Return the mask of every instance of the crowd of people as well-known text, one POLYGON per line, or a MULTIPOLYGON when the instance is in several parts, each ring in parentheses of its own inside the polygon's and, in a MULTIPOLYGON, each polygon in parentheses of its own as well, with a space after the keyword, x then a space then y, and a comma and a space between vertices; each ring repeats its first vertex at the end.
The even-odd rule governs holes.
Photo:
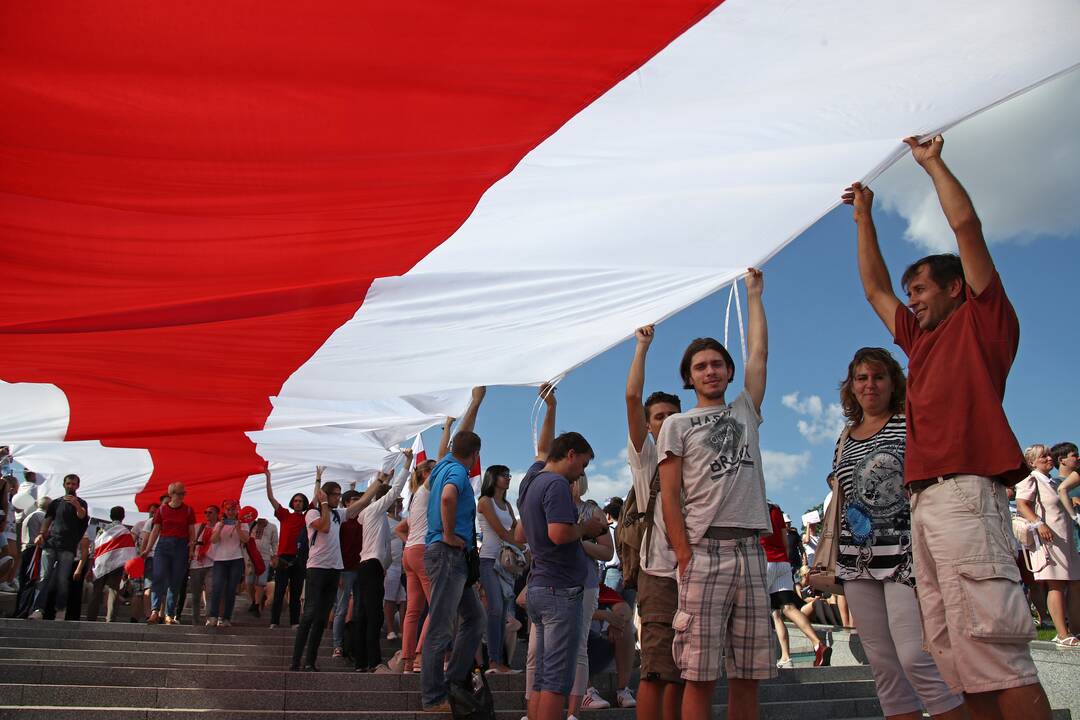
POLYGON ((587 498, 592 447, 580 432, 555 433, 557 404, 553 386, 540 387, 545 409, 534 462, 517 484, 517 505, 508 500, 514 481, 507 465, 490 465, 476 494, 470 476, 482 446, 474 427, 485 389, 477 388, 454 433, 449 419, 436 458, 413 465, 410 450, 397 473, 379 475, 362 493, 316 477, 312 494, 295 493, 283 507, 266 472, 266 490, 276 523, 245 515, 235 499, 195 512, 178 481, 129 533, 120 507, 92 540, 77 475, 64 478, 65 495, 25 513, 17 537, 10 482, 2 510, 7 543, 0 565, 0 581, 12 580, 21 554, 19 613, 32 619, 72 619, 83 579, 93 577, 88 619, 96 619, 102 594, 107 596, 106 622, 114 619, 122 583, 131 594, 133 621, 176 624, 189 594, 194 622, 213 627, 229 626, 241 585, 249 592, 248 612, 257 618, 269 601, 269 625, 295 627, 291 669, 314 672, 324 629, 330 624, 334 658, 350 658, 358 672, 420 673, 424 711, 449 711, 453 686, 466 684, 478 661, 492 673, 525 672, 529 720, 573 719, 581 709, 636 706, 640 719, 710 718, 716 682, 727 673, 729 719, 757 718, 759 683, 792 666, 788 624, 807 637, 815 666, 830 664, 832 649, 811 621, 855 628, 870 663, 883 713, 890 718, 1050 718, 1050 709, 1027 644, 1035 636, 1029 601, 1056 627, 1055 645, 1080 647, 1080 562, 1075 529, 1080 518, 1068 492, 1080 484, 1075 443, 1019 447, 1002 407, 1005 383, 1017 349, 1019 324, 984 241, 973 203, 941 159, 942 138, 909 142, 914 158, 928 173, 959 246, 959 255, 931 255, 914 262, 900 277, 908 302, 898 299, 877 243, 870 189, 855 182, 841 197, 854 208, 858 268, 867 299, 908 359, 908 373, 886 348, 861 347, 848 364, 838 393, 847 422, 836 444, 826 505, 836 504, 835 557, 823 558, 818 545, 829 530, 809 522, 801 537, 781 508, 767 500, 758 431, 767 378, 768 338, 761 271, 748 269, 747 359, 740 369, 722 343, 705 336, 687 345, 677 371, 696 403, 688 409, 673 391, 644 392, 647 359, 654 327, 639 328, 625 392, 630 493, 600 506, 587 498), (618 683, 614 697, 604 698, 589 679, 613 665, 618 683), (383 658, 381 634, 402 641, 399 654, 383 658), (832 572, 842 591, 824 593, 815 579, 832 572), (519 633, 529 638, 524 667, 514 668, 519 633), (629 684, 636 656, 641 660, 636 697, 629 684), (40 579, 26 558, 40 555, 40 579))

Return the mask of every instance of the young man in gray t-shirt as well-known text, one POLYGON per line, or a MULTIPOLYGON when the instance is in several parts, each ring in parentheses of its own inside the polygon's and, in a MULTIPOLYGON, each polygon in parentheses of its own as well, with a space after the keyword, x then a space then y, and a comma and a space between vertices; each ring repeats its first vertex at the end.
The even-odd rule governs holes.
POLYGON ((672 653, 686 683, 681 714, 686 718, 710 717, 714 687, 722 672, 721 659, 726 660, 729 683, 729 717, 758 717, 758 680, 775 677, 765 559, 757 535, 771 530, 766 500, 759 442, 760 409, 766 386, 767 326, 762 301, 763 278, 760 270, 750 269, 746 279, 748 298, 748 352, 742 392, 729 405, 724 398, 735 373, 734 362, 725 348, 713 338, 698 338, 688 346, 679 369, 686 389, 694 389, 698 404, 692 409, 666 418, 657 441, 663 517, 677 561, 678 607, 673 623, 675 633, 672 653))

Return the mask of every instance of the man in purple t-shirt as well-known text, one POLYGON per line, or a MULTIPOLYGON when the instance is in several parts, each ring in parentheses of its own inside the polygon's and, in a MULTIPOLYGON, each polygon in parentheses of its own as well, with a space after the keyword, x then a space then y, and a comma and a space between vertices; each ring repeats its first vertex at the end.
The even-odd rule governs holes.
MULTIPOLYGON (((593 537, 605 531, 607 526, 601 513, 579 523, 570 490, 570 483, 580 477, 593 456, 592 448, 581 434, 569 431, 554 439, 545 460, 536 462, 528 471, 520 487, 518 504, 524 538, 529 544, 533 559, 527 590, 527 607, 529 618, 536 628, 536 670, 528 701, 528 716, 536 720, 554 720, 561 718, 574 675, 580 630, 582 594, 588 571, 588 561, 580 541, 584 537, 593 537)), ((553 426, 555 400, 551 397, 546 425, 553 426)))

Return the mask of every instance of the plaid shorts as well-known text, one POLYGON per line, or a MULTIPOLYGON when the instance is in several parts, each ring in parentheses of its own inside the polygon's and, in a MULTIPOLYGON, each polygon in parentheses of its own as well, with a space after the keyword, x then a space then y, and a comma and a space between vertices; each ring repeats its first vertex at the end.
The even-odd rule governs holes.
POLYGON ((777 677, 774 644, 775 638, 767 592, 765 555, 756 536, 735 540, 716 540, 704 538, 692 547, 692 557, 687 567, 678 579, 678 608, 673 623, 675 631, 673 654, 684 680, 702 682, 718 680, 721 676, 721 659, 725 661, 728 678, 760 680, 777 677))

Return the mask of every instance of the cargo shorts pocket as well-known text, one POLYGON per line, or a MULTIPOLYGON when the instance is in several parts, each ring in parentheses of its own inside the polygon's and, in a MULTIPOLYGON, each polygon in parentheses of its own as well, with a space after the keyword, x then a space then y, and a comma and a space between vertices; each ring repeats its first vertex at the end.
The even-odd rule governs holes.
POLYGON ((672 628, 678 633, 685 633, 690 631, 694 615, 680 610, 676 612, 672 621, 672 628))
POLYGON ((1025 643, 1035 638, 1035 632, 1026 598, 1021 585, 1018 568, 1013 563, 981 562, 960 564, 956 566, 960 590, 965 629, 973 639, 992 642, 1010 642, 1025 643))

